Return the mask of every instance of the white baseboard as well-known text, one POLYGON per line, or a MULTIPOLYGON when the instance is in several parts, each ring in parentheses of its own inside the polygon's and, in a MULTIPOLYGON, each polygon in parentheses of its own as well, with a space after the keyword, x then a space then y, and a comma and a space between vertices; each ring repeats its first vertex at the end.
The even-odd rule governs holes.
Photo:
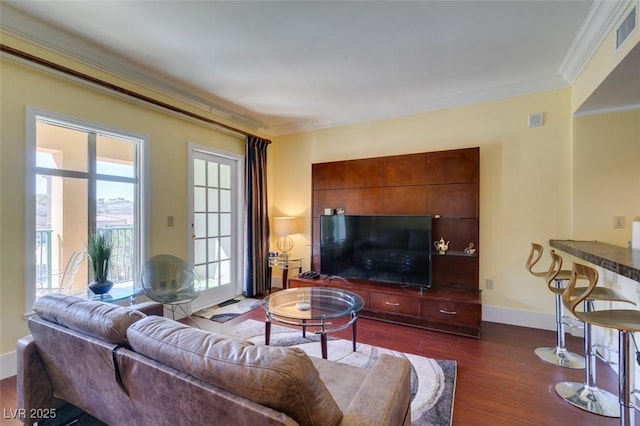
POLYGON ((13 376, 17 375, 17 358, 16 351, 6 353, 0 355, 0 380, 13 376))
POLYGON ((482 320, 485 321, 534 328, 549 330, 556 330, 555 317, 553 314, 548 314, 537 312, 520 310, 495 306, 486 305, 482 305, 482 320))
MULTIPOLYGON (((482 320, 484 321, 532 328, 556 331, 555 314, 551 314, 522 310, 486 305, 482 305, 482 320)), ((584 336, 581 329, 569 327, 565 327, 565 332, 573 336, 580 337, 584 336)))

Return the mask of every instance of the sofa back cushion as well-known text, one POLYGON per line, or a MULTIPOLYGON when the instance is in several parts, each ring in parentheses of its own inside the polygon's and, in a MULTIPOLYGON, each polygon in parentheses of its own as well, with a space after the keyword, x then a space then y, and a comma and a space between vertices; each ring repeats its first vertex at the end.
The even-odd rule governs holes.
POLYGON ((88 300, 61 294, 49 294, 37 299, 34 305, 34 311, 41 318, 81 333, 116 345, 129 346, 126 335, 127 328, 136 321, 146 317, 142 312, 124 307, 97 301, 88 300))
POLYGON ((336 425, 343 416, 338 406, 320 378, 318 372, 309 358, 303 351, 296 348, 283 348, 255 345, 251 342, 234 339, 190 327, 168 319, 159 317, 147 317, 131 326, 127 331, 128 339, 134 351, 247 399, 283 412, 302 425, 336 425))

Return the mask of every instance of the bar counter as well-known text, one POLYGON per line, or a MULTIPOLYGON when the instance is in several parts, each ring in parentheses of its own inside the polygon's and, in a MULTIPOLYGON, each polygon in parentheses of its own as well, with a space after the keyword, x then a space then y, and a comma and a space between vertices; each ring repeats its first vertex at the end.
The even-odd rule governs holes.
POLYGON ((640 283, 640 249, 630 249, 596 241, 553 240, 549 240, 550 247, 560 250, 598 266, 640 283))

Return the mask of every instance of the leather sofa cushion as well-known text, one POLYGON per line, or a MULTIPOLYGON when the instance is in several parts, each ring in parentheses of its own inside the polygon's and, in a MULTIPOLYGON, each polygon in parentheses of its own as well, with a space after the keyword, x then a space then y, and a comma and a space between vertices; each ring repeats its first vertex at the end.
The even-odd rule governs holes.
POLYGON ((109 343, 129 347, 126 335, 127 327, 137 321, 147 316, 142 312, 117 305, 94 301, 61 294, 49 294, 37 299, 33 307, 36 314, 41 318, 89 336, 103 340, 109 343))
POLYGON ((317 425, 326 426, 338 424, 342 417, 342 413, 320 377, 310 358, 301 349, 259 346, 247 341, 236 340, 209 332, 193 328, 166 318, 148 317, 131 326, 127 331, 128 339, 134 351, 240 396, 284 413, 302 425, 317 425))

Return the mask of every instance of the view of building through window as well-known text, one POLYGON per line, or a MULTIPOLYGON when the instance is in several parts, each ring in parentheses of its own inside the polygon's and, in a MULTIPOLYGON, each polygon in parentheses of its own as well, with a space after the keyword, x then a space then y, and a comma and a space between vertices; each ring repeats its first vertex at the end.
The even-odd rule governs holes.
POLYGON ((36 174, 35 227, 36 297, 51 292, 67 292, 73 294, 87 291, 87 285, 90 279, 87 257, 73 270, 66 268, 75 253, 85 251, 90 230, 108 235, 114 246, 109 277, 115 284, 133 286, 139 262, 138 178, 139 174, 137 161, 140 142, 127 137, 105 133, 71 124, 55 122, 39 116, 36 126, 36 174))

